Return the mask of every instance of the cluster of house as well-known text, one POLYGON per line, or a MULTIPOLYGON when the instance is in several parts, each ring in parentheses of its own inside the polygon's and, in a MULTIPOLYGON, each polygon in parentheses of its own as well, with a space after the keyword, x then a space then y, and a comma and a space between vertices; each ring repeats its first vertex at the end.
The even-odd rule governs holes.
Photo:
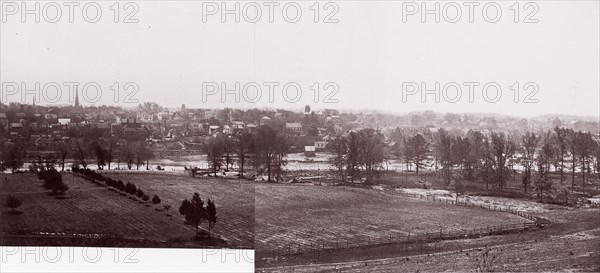
MULTIPOLYGON (((184 105, 176 111, 163 110, 155 111, 146 111, 139 109, 128 111, 118 107, 108 108, 83 108, 76 102, 75 107, 57 108, 37 108, 33 107, 33 111, 19 111, 8 116, 6 112, 0 112, 0 131, 5 139, 18 140, 38 149, 51 149, 55 143, 74 137, 96 137, 109 135, 129 141, 176 142, 185 144, 191 147, 199 145, 207 139, 223 135, 232 136, 244 131, 253 131, 261 125, 270 125, 286 133, 293 141, 293 148, 299 151, 310 152, 324 150, 330 142, 354 129, 375 126, 383 132, 390 132, 399 126, 404 128, 406 134, 410 135, 419 133, 430 141, 438 128, 432 125, 422 126, 413 126, 409 124, 411 116, 403 116, 396 119, 393 126, 378 127, 377 123, 382 121, 371 116, 358 114, 355 121, 344 120, 334 111, 317 113, 318 118, 325 121, 327 128, 315 128, 297 121, 313 113, 308 105, 303 113, 295 113, 293 118, 289 118, 280 111, 264 111, 250 122, 234 118, 224 110, 206 109, 187 109, 184 105)), ((561 125, 577 129, 588 124, 581 121, 571 121, 561 125)), ((483 119, 478 125, 481 132, 487 135, 492 131, 483 119)), ((469 127, 446 124, 446 127, 467 131, 469 127)), ((556 118, 551 124, 561 124, 556 118)), ((447 121, 436 122, 442 124, 447 121)))
MULTIPOLYGON (((76 106, 68 111, 57 111, 55 107, 50 109, 45 113, 27 114, 23 112, 18 112, 9 120, 6 113, 0 113, 0 125, 4 131, 4 138, 14 141, 18 140, 28 146, 40 150, 51 149, 58 143, 74 137, 87 137, 91 138, 109 135, 129 141, 141 141, 164 142, 174 141, 188 144, 192 146, 200 144, 208 138, 224 135, 236 135, 243 131, 253 132, 258 126, 282 122, 285 133, 293 137, 296 143, 300 143, 298 149, 317 150, 325 149, 328 142, 335 138, 330 134, 319 134, 308 137, 306 126, 299 122, 286 122, 281 113, 275 112, 264 115, 254 122, 247 122, 239 120, 218 120, 219 110, 193 109, 187 109, 183 108, 179 111, 163 111, 152 115, 141 111, 136 112, 116 111, 111 113, 91 114, 85 109, 76 106), (209 122, 209 119, 215 119, 219 122, 209 122)), ((340 116, 328 116, 326 120, 338 122, 340 116)), ((337 122, 334 129, 341 134, 342 128, 337 122)))

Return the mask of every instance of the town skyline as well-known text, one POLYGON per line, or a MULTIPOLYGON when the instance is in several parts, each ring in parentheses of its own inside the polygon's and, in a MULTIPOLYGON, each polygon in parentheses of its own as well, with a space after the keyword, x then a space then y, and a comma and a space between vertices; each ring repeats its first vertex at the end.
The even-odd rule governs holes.
MULTIPOLYGON (((335 105, 325 105, 321 108, 319 104, 307 104, 294 107, 255 106, 238 107, 234 107, 219 105, 211 105, 182 103, 178 105, 163 105, 158 103, 162 107, 174 111, 181 109, 182 105, 189 109, 213 109, 217 110, 230 109, 249 110, 253 109, 266 110, 270 110, 274 111, 280 109, 290 111, 301 112, 306 105, 310 105, 315 110, 322 110, 333 109, 343 113, 374 113, 396 115, 408 115, 412 113, 417 113, 431 111, 435 113, 444 114, 448 113, 464 115, 463 114, 482 116, 494 116, 515 117, 536 119, 545 118, 553 118, 582 119, 588 121, 600 121, 600 105, 597 114, 583 115, 568 113, 551 112, 539 114, 524 115, 495 112, 480 112, 458 111, 437 111, 433 108, 423 108, 418 110, 406 111, 400 111, 386 110, 367 108, 351 108, 335 107, 335 105)), ((81 107, 120 107, 129 110, 133 110, 145 103, 156 103, 153 101, 141 101, 137 103, 115 104, 108 104, 80 103, 81 107)), ((14 101, 9 101, 5 103, 0 100, 0 104, 5 105, 12 103, 27 105, 31 105, 47 107, 69 107, 74 106, 75 102, 69 103, 33 103, 14 101)))

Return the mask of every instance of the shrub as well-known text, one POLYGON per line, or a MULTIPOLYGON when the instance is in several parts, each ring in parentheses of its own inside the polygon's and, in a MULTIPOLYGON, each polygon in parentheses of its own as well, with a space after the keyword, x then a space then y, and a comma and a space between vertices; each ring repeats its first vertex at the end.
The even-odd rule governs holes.
POLYGON ((126 185, 126 189, 125 192, 129 193, 127 194, 135 195, 137 191, 137 187, 132 183, 128 182, 126 185))
POLYGON ((141 198, 145 195, 143 191, 139 188, 138 187, 136 194, 137 197, 140 198, 141 198))
POLYGON ((189 200, 185 199, 180 206, 178 211, 179 211, 181 215, 187 215, 190 209, 191 204, 189 200))
POLYGON ((53 184, 52 190, 52 194, 57 195, 64 195, 65 193, 69 188, 69 187, 61 180, 53 184))
POLYGON ((494 272, 501 263, 501 257, 502 251, 501 247, 496 253, 493 253, 491 249, 487 245, 484 249, 480 248, 470 253, 468 251, 466 254, 473 266, 476 272, 494 272))
POLYGON ((153 199, 152 197, 152 203, 154 204, 158 204, 162 201, 161 200, 157 195, 154 195, 153 199))
POLYGON ((116 184, 116 188, 121 191, 124 192, 126 188, 124 183, 120 180, 118 180, 118 182, 116 184))
POLYGON ((142 198, 143 201, 147 201, 151 198, 146 194, 144 194, 144 196, 142 198))
POLYGON ((11 208, 12 212, 15 212, 15 209, 20 206, 21 206, 21 202, 17 197, 10 195, 7 198, 5 203, 6 207, 7 207, 11 208))
POLYGON ((207 202, 206 210, 206 214, 209 225, 209 236, 210 236, 212 228, 213 228, 217 221, 217 214, 216 207, 213 201, 209 198, 207 202))
POLYGON ((187 222, 195 226, 196 232, 197 236, 199 231, 199 226, 204 219, 207 219, 206 208, 204 207, 204 203, 200 197, 198 193, 194 193, 191 200, 192 201, 184 200, 179 210, 183 214, 185 215, 186 222, 187 222))
POLYGON ((42 186, 46 189, 51 191, 53 195, 64 195, 69 188, 62 180, 62 176, 59 172, 54 169, 50 169, 39 173, 42 178, 44 182, 42 186))

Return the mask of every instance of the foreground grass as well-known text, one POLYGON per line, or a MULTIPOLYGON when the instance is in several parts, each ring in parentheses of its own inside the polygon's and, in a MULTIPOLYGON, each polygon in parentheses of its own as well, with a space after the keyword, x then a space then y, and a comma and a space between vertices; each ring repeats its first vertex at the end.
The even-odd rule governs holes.
MULTIPOLYGON (((23 174, 5 175, 1 185, 0 196, 2 200, 9 194, 17 196, 24 204, 18 209, 24 213, 17 215, 10 215, 3 213, 0 225, 4 234, 38 236, 42 233, 52 233, 47 239, 34 238, 10 239, 10 242, 37 245, 43 241, 47 241, 51 244, 69 240, 62 238, 51 238, 54 233, 58 236, 66 234, 70 235, 77 234, 86 236, 105 235, 120 237, 136 246, 195 247, 208 246, 206 242, 191 241, 194 231, 193 227, 184 224, 183 218, 178 213, 175 204, 170 212, 174 216, 168 216, 166 212, 162 210, 162 204, 156 205, 150 205, 142 204, 137 200, 112 191, 105 187, 98 186, 70 173, 64 173, 63 177, 64 181, 69 187, 66 199, 56 199, 40 187, 41 183, 33 174, 23 174)), ((168 191, 161 192, 141 186, 147 193, 162 196, 169 196, 168 191)), ((249 243, 243 244, 233 239, 226 247, 251 247, 249 243)), ((228 219, 222 216, 221 222, 226 223, 228 219)), ((90 239, 76 239, 83 242, 90 239)), ((245 226, 240 226, 238 230, 243 230, 245 226)), ((220 231, 218 224, 215 231, 220 231)), ((111 244, 109 238, 106 244, 111 244)))

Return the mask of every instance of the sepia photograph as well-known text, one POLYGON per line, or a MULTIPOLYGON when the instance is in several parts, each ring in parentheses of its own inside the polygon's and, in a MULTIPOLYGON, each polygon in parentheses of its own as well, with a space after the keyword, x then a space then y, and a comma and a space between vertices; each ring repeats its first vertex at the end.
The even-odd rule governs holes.
POLYGON ((0 272, 600 272, 600 1, 397 1, 344 0, 340 1, 172 1, 154 0, 132 1, 0 1, 0 272))

